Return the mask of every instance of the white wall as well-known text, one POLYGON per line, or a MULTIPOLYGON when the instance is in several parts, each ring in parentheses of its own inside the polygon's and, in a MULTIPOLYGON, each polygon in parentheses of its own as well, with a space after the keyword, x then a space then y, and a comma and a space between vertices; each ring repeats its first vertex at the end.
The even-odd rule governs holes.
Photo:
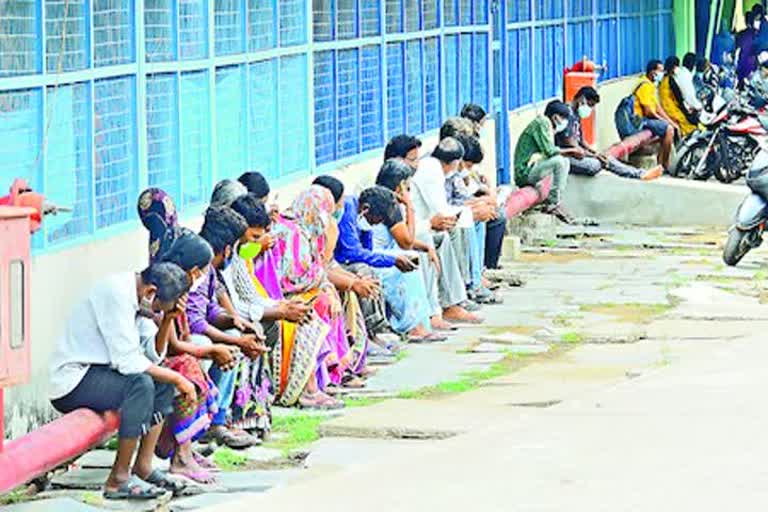
MULTIPOLYGON (((73 303, 82 298, 99 279, 113 272, 129 270, 140 270, 147 263, 147 232, 142 228, 101 240, 82 244, 73 248, 35 256, 32 260, 31 289, 31 330, 32 376, 30 384, 6 390, 5 415, 7 432, 11 438, 17 437, 51 419, 54 415, 47 398, 47 363, 55 341, 68 318, 73 303)), ((336 169, 332 174, 344 181, 351 193, 373 184, 382 160, 378 157, 336 169)), ((295 195, 310 184, 314 177, 308 176, 276 189, 282 206, 288 205, 295 195)), ((495 181, 495 151, 488 149, 482 172, 495 181)), ((492 122, 482 143, 484 148, 495 148, 492 122)), ((182 224, 197 230, 203 221, 200 217, 182 219, 182 224)), ((431 150, 437 142, 437 136, 424 137, 423 153, 431 150)))

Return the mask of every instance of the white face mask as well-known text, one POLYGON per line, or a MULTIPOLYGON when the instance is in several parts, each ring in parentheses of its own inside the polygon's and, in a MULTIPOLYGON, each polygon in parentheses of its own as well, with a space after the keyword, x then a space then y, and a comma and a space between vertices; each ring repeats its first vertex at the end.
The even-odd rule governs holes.
POLYGON ((469 177, 470 173, 471 172, 467 169, 461 169, 463 170, 459 171, 459 176, 463 179, 469 177))
POLYGON ((654 77, 654 81, 656 85, 658 85, 662 82, 663 78, 663 74, 661 73, 656 73, 654 77))
POLYGON ((361 215, 358 215, 357 224, 358 228, 362 231, 371 231, 372 227, 363 214, 359 214, 361 215))
POLYGON ((201 276, 194 280, 190 288, 190 292, 194 292, 198 289, 199 289, 205 280, 206 276, 205 275, 201 275, 201 276))
POLYGON ((755 20, 753 23, 753 27, 756 31, 760 30, 761 26, 761 21, 759 20, 755 20))
POLYGON ((560 119, 555 125, 555 129, 554 127, 556 133, 560 133, 567 129, 568 125, 568 120, 564 120, 560 119))
POLYGON ((143 316, 147 318, 153 318, 155 313, 152 307, 154 299, 145 296, 140 299, 139 305, 139 315, 143 316))
POLYGON ((577 111, 578 115, 581 119, 585 119, 591 116, 592 112, 592 108, 588 105, 586 104, 582 104, 578 107, 577 111))

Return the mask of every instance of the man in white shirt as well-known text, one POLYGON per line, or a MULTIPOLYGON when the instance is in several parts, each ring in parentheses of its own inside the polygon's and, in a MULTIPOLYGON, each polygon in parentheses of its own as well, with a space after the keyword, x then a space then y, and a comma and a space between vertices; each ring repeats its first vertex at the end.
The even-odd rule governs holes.
POLYGON ((696 93, 696 89, 694 83, 694 72, 697 58, 695 53, 689 53, 684 56, 682 63, 675 71, 675 80, 679 88, 684 101, 687 107, 691 110, 698 112, 702 110, 703 106, 696 93))
POLYGON ((76 306, 62 336, 58 341, 50 362, 50 398, 53 406, 64 414, 79 408, 88 408, 97 412, 120 410, 119 442, 115 462, 105 485, 104 496, 109 499, 150 499, 163 495, 169 490, 176 492, 182 490, 184 485, 151 468, 154 452, 162 427, 164 416, 172 412, 174 388, 190 402, 197 396, 193 384, 180 374, 156 364, 163 354, 154 354, 151 360, 144 354, 152 335, 166 341, 175 319, 180 310, 177 301, 189 288, 189 280, 185 272, 174 263, 153 264, 139 274, 125 272, 110 276, 94 287, 86 299, 76 306), (158 312, 165 313, 158 330, 152 328, 150 319, 158 312), (132 468, 131 463, 138 444, 139 450, 132 468))

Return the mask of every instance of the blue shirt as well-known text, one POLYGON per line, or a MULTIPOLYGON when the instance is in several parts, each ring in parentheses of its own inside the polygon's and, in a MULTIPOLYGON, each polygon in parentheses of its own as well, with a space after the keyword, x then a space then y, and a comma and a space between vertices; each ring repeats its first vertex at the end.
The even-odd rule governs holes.
MULTIPOLYGON (((395 257, 390 255, 372 250, 372 232, 368 230, 364 231, 358 227, 358 198, 353 196, 347 196, 344 200, 344 209, 342 217, 338 223, 339 236, 334 254, 335 258, 339 263, 346 264, 363 263, 369 266, 379 268, 388 268, 395 265, 395 257)), ((388 219, 384 224, 390 227, 398 222, 391 222, 397 219, 388 219)))

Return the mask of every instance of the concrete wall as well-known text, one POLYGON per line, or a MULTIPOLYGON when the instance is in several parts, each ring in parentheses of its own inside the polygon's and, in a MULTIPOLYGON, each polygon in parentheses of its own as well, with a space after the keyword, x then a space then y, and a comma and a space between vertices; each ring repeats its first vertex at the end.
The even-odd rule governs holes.
MULTIPOLYGON (((31 318, 32 378, 29 384, 6 390, 5 413, 6 438, 17 437, 51 419, 55 414, 47 399, 48 382, 47 375, 48 360, 54 344, 69 316, 73 303, 82 298, 99 279, 113 272, 142 269, 147 260, 147 232, 137 223, 134 230, 105 239, 82 244, 73 248, 35 256, 32 260, 31 289, 31 318)), ((337 168, 332 174, 343 180, 351 193, 372 185, 382 161, 378 157, 337 168)), ((495 181, 495 131, 491 121, 482 142, 484 148, 488 148, 481 171, 495 181)), ((313 176, 308 176, 276 188, 281 206, 287 206, 295 195, 311 183, 313 176)), ((182 218, 182 224, 193 229, 198 229, 202 222, 202 217, 182 218)), ((424 138, 423 153, 430 151, 436 143, 437 135, 424 138)))

